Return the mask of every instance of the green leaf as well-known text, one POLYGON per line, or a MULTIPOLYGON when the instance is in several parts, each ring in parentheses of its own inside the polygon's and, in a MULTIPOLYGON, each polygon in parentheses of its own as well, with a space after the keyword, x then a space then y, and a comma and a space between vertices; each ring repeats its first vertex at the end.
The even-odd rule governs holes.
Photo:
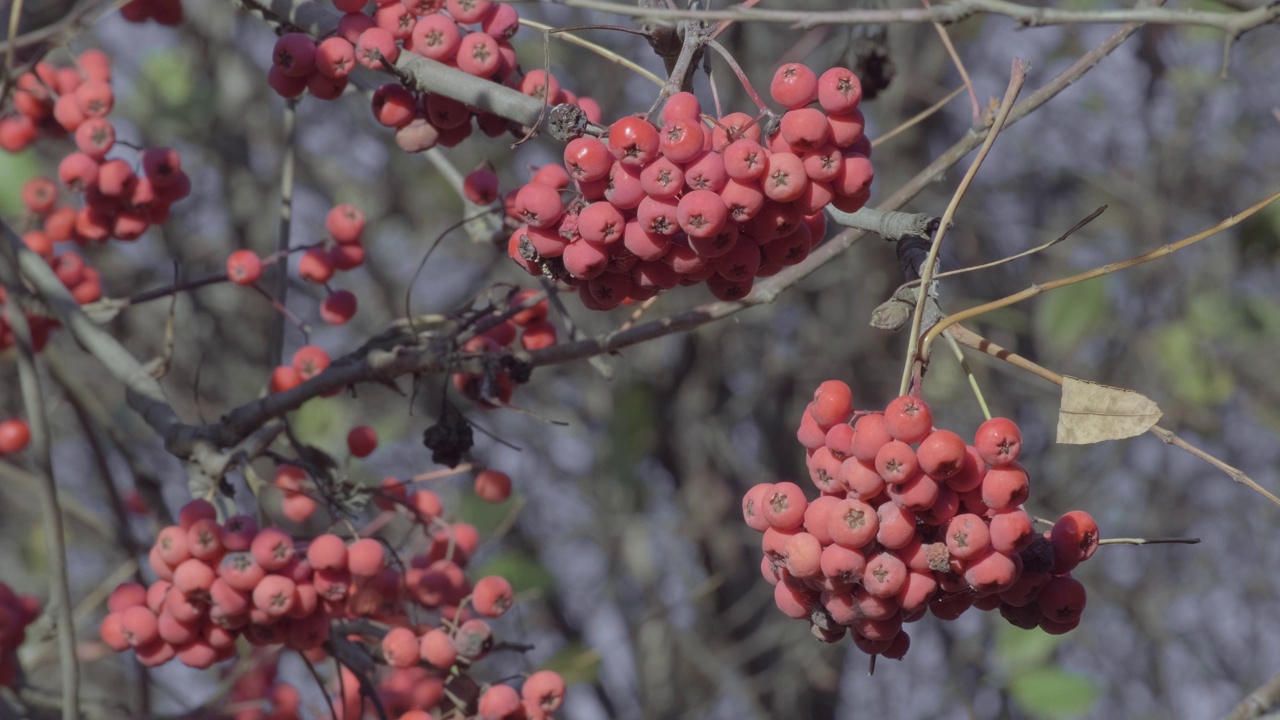
POLYGON ((1010 625, 1002 623, 996 641, 996 655, 1012 674, 1022 670, 1041 667, 1048 661, 1054 651, 1063 640, 1062 636, 1051 635, 1037 629, 1026 630, 1010 625))
POLYGON ((1015 702, 1030 715, 1051 720, 1067 719, 1086 715, 1097 699, 1097 687, 1088 677, 1056 668, 1041 668, 1016 675, 1009 684, 1009 690, 1015 702))
POLYGON ((554 578, 535 558, 518 551, 507 551, 491 559, 478 568, 476 578, 491 575, 499 575, 505 577, 510 583, 515 594, 536 590, 544 594, 552 592, 554 585, 554 578))
POLYGON ((1166 325, 1155 333, 1155 342, 1160 363, 1167 378, 1163 385, 1168 391, 1179 399, 1197 405, 1211 405, 1223 402, 1230 398, 1236 387, 1235 378, 1229 369, 1216 360, 1202 344, 1195 330, 1186 323, 1179 322, 1166 325))
POLYGON ((1110 310, 1110 302, 1107 296, 1105 278, 1097 278, 1092 280, 1071 285, 1044 295, 1035 308, 1033 321, 1037 339, 1050 351, 1059 354, 1071 351, 1090 333, 1100 326, 1110 310))
POLYGON ((183 52, 176 49, 167 49, 149 52, 144 59, 141 68, 142 80, 159 99, 168 107, 180 107, 188 103, 193 94, 193 83, 190 58, 183 52))
POLYGON ((520 501, 518 495, 514 494, 502 503, 493 503, 483 500, 469 489, 461 495, 459 503, 455 506, 458 518, 476 527, 482 536, 488 536, 505 523, 508 517, 517 507, 516 503, 520 501))
POLYGON ((580 683, 593 684, 598 680, 601 661, 600 654, 596 651, 579 644, 571 643, 556 653, 544 663, 540 669, 553 670, 561 674, 564 678, 567 686, 580 683))
POLYGON ((28 150, 15 154, 0 151, 0 212, 12 219, 25 211, 21 198, 21 191, 25 182, 39 173, 38 157, 34 151, 28 150))

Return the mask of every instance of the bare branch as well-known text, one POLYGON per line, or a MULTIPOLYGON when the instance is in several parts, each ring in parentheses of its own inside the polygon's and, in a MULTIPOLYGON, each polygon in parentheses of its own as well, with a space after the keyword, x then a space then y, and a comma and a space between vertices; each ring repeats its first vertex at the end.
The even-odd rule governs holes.
POLYGON ((631 5, 605 0, 554 0, 555 4, 668 23, 684 20, 763 22, 789 24, 801 28, 840 24, 936 23, 942 25, 954 24, 978 15, 1000 15, 1017 21, 1024 27, 1075 24, 1113 24, 1130 23, 1211 27, 1236 35, 1280 19, 1280 6, 1272 4, 1245 11, 1224 12, 1146 7, 1106 10, 1074 10, 1034 7, 1001 0, 961 0, 927 8, 899 9, 858 9, 830 11, 791 10, 735 7, 718 10, 678 10, 631 5))

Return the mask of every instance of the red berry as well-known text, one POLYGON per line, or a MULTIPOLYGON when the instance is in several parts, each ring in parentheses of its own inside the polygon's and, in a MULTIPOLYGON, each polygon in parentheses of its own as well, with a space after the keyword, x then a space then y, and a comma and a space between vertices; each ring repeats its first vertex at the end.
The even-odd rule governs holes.
POLYGON ((864 501, 854 498, 846 498, 835 505, 829 510, 827 529, 832 541, 844 547, 855 549, 865 547, 875 539, 879 531, 880 519, 876 511, 864 501))
MULTIPOLYGON (((1050 540, 1053 546, 1055 558, 1060 558, 1061 562, 1071 567, 1092 557, 1098 546, 1099 534, 1097 524, 1089 514, 1079 509, 1065 514, 1055 523, 1050 533, 1050 540)), ((0 424, 0 433, 4 429, 0 424)))
POLYGON ((1014 462, 1004 466, 990 469, 983 478, 981 489, 982 500, 987 506, 996 511, 1002 511, 1014 508, 1025 502, 1029 495, 1029 482, 1027 473, 1020 464, 1014 462))
POLYGON ((30 440, 30 429, 26 422, 18 419, 10 419, 0 423, 0 455, 16 453, 22 451, 28 444, 30 440))
POLYGON ((365 457, 372 453, 378 446, 378 440, 376 432, 373 428, 361 425, 351 429, 348 434, 347 439, 348 449, 353 456, 361 458, 365 457))
POLYGON ((501 54, 498 42, 492 37, 483 32, 472 32, 461 38, 456 56, 458 68, 476 77, 489 78, 495 75, 501 66, 501 54))
POLYGON ((658 130, 647 121, 635 116, 627 116, 612 124, 609 129, 608 144, 609 150, 620 163, 627 166, 642 167, 657 157, 661 143, 658 130))
POLYGON ((1086 605, 1086 590, 1080 582, 1069 575, 1052 578, 1040 591, 1038 605, 1045 618, 1058 624, 1068 624, 1079 620, 1086 605))
POLYGON ((783 482, 772 485, 765 499, 763 514, 771 526, 780 530, 790 530, 798 527, 802 524, 807 504, 803 492, 798 485, 790 482, 783 482))
POLYGON ((993 418, 980 425, 975 435, 974 445, 982 459, 990 466, 997 467, 1007 464, 1016 460, 1020 453, 1022 440, 1020 431, 1016 423, 1006 418, 993 418))
POLYGON ((918 461, 914 450, 906 443, 899 440, 894 440, 883 445, 877 453, 874 463, 876 469, 886 483, 896 485, 902 484, 916 476, 918 468, 918 461))
POLYGON ((885 411, 884 416, 886 428, 893 438, 909 444, 922 441, 932 430, 933 418, 929 406, 922 399, 906 394, 890 402, 885 411))
POLYGON ((358 304, 356 296, 348 290, 339 290, 329 294, 320 307, 321 318, 327 323, 334 325, 342 325, 349 321, 356 313, 358 304))
POLYGON ((773 99, 788 109, 801 108, 813 101, 818 96, 818 79, 815 73, 807 66, 797 63, 788 63, 779 67, 774 76, 770 86, 770 92, 773 99))
POLYGON ((399 54, 399 48, 392 33, 380 27, 373 26, 363 30, 359 35, 355 45, 355 53, 357 62, 372 70, 383 70, 383 61, 394 64, 399 54))
POLYGON ((335 36, 323 40, 316 48, 314 55, 314 65, 318 75, 335 80, 347 78, 356 64, 355 51, 353 44, 345 38, 335 36))
POLYGON ((544 670, 533 673, 526 680, 521 690, 521 694, 525 704, 548 714, 557 710, 563 705, 566 688, 566 682, 560 674, 551 670, 544 670))
POLYGON ((916 452, 920 468, 932 478, 941 481, 956 475, 963 467, 965 463, 967 447, 963 439, 955 433, 947 430, 935 430, 922 440, 916 452))
POLYGON ((495 503, 505 502, 511 496, 512 486, 511 479, 507 474, 496 470, 486 469, 477 474, 474 481, 474 490, 477 496, 488 502, 495 503))
POLYGON ((500 576, 487 576, 476 582, 472 592, 472 603, 477 613, 486 617, 495 618, 502 615, 510 608, 514 601, 512 587, 506 579, 500 576))
POLYGON ((831 68, 823 73, 818 80, 817 91, 817 99, 822 108, 829 114, 838 115, 849 113, 857 109, 862 97, 862 88, 859 80, 853 72, 845 68, 831 68))
POLYGON ((360 210, 349 204, 343 204, 332 208, 326 216, 326 229, 335 242, 342 244, 355 244, 360 242, 365 226, 366 220, 364 215, 360 210))
POLYGON ((382 639, 381 646, 384 658, 389 665, 400 668, 406 668, 415 664, 419 658, 419 640, 412 630, 402 627, 397 627, 390 630, 382 639))
POLYGON ((316 43, 308 35, 296 32, 283 34, 277 41, 274 48, 272 58, 273 64, 285 74, 294 77, 305 77, 315 69, 316 43))
POLYGON ((239 285, 253 285, 262 275, 262 264, 258 255, 250 250, 239 250, 232 253, 228 258, 226 268, 228 279, 239 285))

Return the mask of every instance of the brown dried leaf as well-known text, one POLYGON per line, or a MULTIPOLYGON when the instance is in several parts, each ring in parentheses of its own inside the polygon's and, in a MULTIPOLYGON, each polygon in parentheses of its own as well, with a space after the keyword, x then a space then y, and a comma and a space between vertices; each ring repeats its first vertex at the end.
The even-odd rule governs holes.
POLYGON ((1057 432, 1057 442, 1063 444, 1086 444, 1133 437, 1146 432, 1160 420, 1162 413, 1155 402, 1140 393, 1064 376, 1057 432))

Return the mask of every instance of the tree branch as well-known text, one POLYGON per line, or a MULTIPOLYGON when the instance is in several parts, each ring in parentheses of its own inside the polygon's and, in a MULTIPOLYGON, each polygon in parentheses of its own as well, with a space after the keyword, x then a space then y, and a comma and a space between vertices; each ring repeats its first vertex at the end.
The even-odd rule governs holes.
POLYGON ((76 653, 75 628, 67 568, 67 552, 62 515, 51 460, 51 441, 40 380, 34 359, 35 355, 30 326, 18 298, 25 290, 18 267, 15 245, 0 243, 0 284, 8 290, 7 312, 9 323, 15 338, 19 381, 31 436, 28 453, 38 481, 38 496, 45 541, 48 547, 49 579, 52 613, 56 619, 62 688, 62 713, 64 720, 77 720, 80 714, 79 671, 76 653))
POLYGON ((829 11, 790 10, 738 7, 716 10, 681 10, 645 7, 601 0, 542 0, 549 3, 668 23, 684 20, 763 22, 790 24, 800 28, 841 24, 934 23, 944 25, 955 24, 978 15, 996 15, 1011 18, 1025 27, 1074 24, 1113 24, 1130 23, 1211 27, 1236 35, 1280 19, 1280 6, 1273 3, 1245 11, 1225 12, 1147 7, 1106 10, 1073 10, 1033 7, 1003 0, 960 0, 927 8, 881 9, 857 9, 829 11))

